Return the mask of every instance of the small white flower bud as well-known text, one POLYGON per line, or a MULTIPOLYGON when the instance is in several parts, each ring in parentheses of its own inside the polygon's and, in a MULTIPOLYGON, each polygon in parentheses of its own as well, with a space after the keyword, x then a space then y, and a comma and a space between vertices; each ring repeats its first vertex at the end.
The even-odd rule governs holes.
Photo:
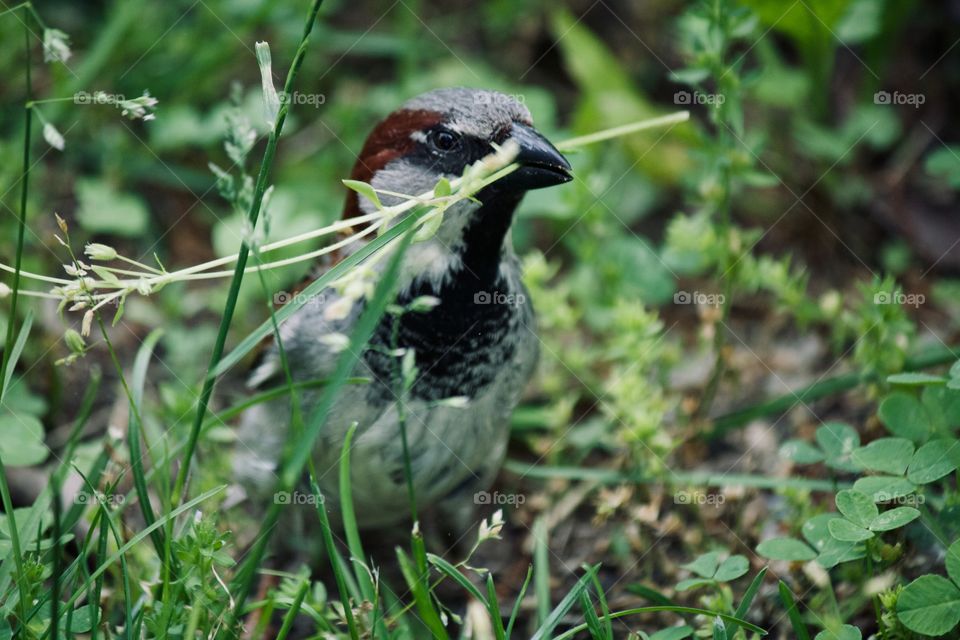
POLYGON ((108 245, 97 243, 91 243, 86 245, 85 250, 86 255, 93 260, 106 261, 116 260, 117 256, 117 251, 108 245))
POLYGON ((63 336, 66 344, 72 353, 77 354, 82 354, 85 350, 86 344, 82 336, 75 329, 68 329, 63 336))

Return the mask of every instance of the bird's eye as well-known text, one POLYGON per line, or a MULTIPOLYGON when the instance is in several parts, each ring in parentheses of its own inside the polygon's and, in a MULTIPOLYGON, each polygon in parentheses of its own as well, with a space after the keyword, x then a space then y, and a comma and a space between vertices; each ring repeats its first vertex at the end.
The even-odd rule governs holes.
POLYGON ((432 145, 439 151, 450 151, 456 146, 459 140, 458 135, 446 130, 441 130, 433 133, 431 140, 432 145))

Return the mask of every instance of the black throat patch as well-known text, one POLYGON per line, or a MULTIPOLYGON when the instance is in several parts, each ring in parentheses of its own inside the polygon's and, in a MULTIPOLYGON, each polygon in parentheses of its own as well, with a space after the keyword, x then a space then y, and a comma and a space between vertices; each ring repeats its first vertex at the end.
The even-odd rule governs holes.
POLYGON ((434 400, 462 396, 473 398, 493 381, 499 371, 510 363, 517 347, 515 333, 522 330, 526 302, 523 291, 501 273, 504 239, 509 230, 513 212, 521 196, 509 197, 497 194, 479 209, 474 220, 465 230, 460 269, 446 278, 438 290, 426 279, 416 281, 397 298, 397 305, 404 306, 419 296, 433 296, 441 302, 427 312, 407 312, 398 318, 387 314, 381 320, 364 355, 364 361, 378 379, 373 382, 389 400, 399 391, 396 380, 398 357, 385 353, 395 347, 414 350, 419 375, 410 393, 415 399, 434 400))

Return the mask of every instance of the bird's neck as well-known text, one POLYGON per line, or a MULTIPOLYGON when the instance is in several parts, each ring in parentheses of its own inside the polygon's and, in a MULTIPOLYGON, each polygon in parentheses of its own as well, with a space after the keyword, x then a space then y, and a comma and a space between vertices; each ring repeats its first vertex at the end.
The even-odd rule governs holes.
POLYGON ((489 290, 500 278, 500 268, 515 210, 523 194, 492 193, 483 198, 485 194, 480 193, 482 206, 475 214, 471 223, 464 229, 462 238, 461 273, 457 279, 464 283, 476 286, 478 290, 489 290))

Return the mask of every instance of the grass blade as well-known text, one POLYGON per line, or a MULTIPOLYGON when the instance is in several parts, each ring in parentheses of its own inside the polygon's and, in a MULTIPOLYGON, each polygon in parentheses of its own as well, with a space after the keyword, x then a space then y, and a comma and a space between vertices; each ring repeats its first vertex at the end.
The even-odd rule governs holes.
MULTIPOLYGON (((751 582, 746 591, 740 604, 736 610, 734 615, 738 618, 745 619, 767 572, 767 567, 763 567, 751 582)), ((730 639, 730 632, 727 630, 727 638, 730 639)))
POLYGON ((801 618, 791 591, 787 585, 781 579, 778 586, 780 599, 786 608, 788 616, 796 638, 799 640, 811 640, 807 629, 801 618))
POLYGON ((581 595, 586 589, 599 565, 590 568, 584 576, 582 576, 574 586, 565 596, 561 601, 548 615, 532 638, 532 640, 545 640, 549 638, 553 638, 552 634, 554 629, 559 623, 561 619, 573 606, 577 602, 581 595))
POLYGON ((521 604, 533 575, 533 568, 531 564, 529 567, 519 593, 513 607, 506 631, 506 637, 509 638, 512 636, 512 631, 515 623, 518 616, 521 604))
POLYGON ((544 623, 548 617, 551 605, 550 596, 550 575, 548 555, 549 551, 545 521, 540 517, 534 522, 533 533, 535 542, 533 563, 534 571, 534 585, 537 607, 537 619, 540 624, 544 623))

